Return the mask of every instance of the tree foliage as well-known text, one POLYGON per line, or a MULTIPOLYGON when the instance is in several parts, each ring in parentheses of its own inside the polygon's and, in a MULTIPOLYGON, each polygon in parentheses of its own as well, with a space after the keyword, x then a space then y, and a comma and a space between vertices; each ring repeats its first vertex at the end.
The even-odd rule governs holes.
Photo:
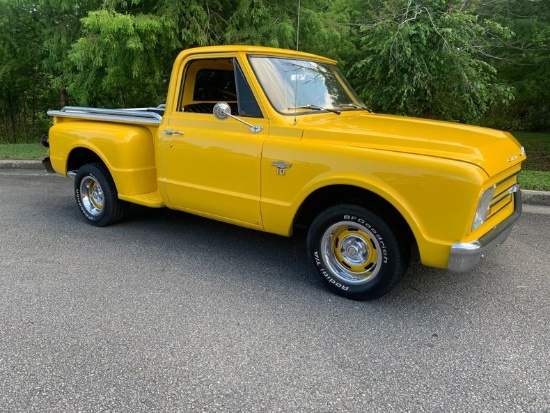
POLYGON ((462 2, 454 1, 430 0, 415 3, 411 0, 381 1, 371 0, 364 13, 356 14, 356 37, 358 44, 358 53, 349 74, 359 87, 359 92, 375 110, 417 116, 429 117, 466 122, 476 122, 496 100, 508 102, 512 97, 510 88, 498 81, 495 69, 487 59, 488 52, 494 39, 508 39, 512 33, 496 22, 478 17, 472 7, 461 7, 462 2))
POLYGON ((0 0, 0 26, 2 34, 0 38, 0 117, 1 121, 0 140, 15 142, 21 139, 28 140, 36 140, 47 128, 49 120, 45 113, 48 108, 61 106, 67 103, 66 89, 70 80, 73 64, 69 61, 67 52, 80 33, 80 19, 91 9, 99 6, 100 1, 94 0, 71 1, 67 0, 0 0))
POLYGON ((40 56, 36 52, 40 47, 40 34, 34 22, 37 17, 36 11, 21 2, 14 2, 8 7, 7 1, 1 1, 0 6, 0 25, 3 34, 0 40, 0 114, 2 121, 2 127, 0 133, 5 136, 7 141, 16 142, 19 132, 32 133, 37 121, 36 114, 32 112, 32 107, 41 104, 44 97, 43 90, 38 86, 46 80, 44 75, 39 69, 41 62, 40 56))
MULTIPOLYGON (((114 102, 117 106, 149 104, 162 101, 166 88, 172 62, 177 52, 183 48, 219 44, 259 44, 276 47, 291 48, 295 45, 296 5, 295 0, 282 0, 276 3, 254 0, 191 0, 184 2, 165 0, 155 2, 140 0, 106 0, 100 10, 91 12, 83 20, 83 35, 73 46, 69 54, 71 60, 76 64, 78 71, 71 89, 85 104, 114 102)), ((327 0, 311 2, 312 8, 308 8, 306 1, 302 13, 308 31, 303 31, 305 45, 321 41, 326 42, 330 36, 338 36, 336 28, 332 30, 322 21, 320 7, 329 4, 327 0)))
MULTIPOLYGON (((468 122, 482 122, 493 126, 550 130, 550 1, 540 0, 300 0, 299 49, 339 59, 351 82, 368 104, 377 111, 468 122)), ((182 48, 218 44, 254 44, 295 49, 297 40, 298 0, 185 0, 0 0, 0 139, 14 142, 25 137, 35 139, 47 126, 46 110, 69 104, 114 107, 132 107, 158 104, 164 100, 173 59, 182 48)))
POLYGON ((502 2, 488 2, 480 7, 480 11, 486 15, 494 16, 497 21, 508 27, 516 34, 514 38, 495 46, 493 63, 498 71, 501 80, 514 88, 515 100, 508 106, 496 104, 490 112, 488 120, 492 125, 507 128, 534 130, 550 130, 550 2, 545 0, 510 0, 502 2))

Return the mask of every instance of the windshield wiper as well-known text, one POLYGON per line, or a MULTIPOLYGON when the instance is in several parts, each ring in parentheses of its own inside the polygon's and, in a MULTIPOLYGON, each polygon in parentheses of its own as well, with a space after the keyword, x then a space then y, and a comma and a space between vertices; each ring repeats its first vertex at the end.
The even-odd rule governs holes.
POLYGON ((369 113, 373 113, 373 111, 369 109, 369 108, 365 106, 352 103, 347 104, 337 105, 340 107, 348 107, 352 108, 361 109, 368 111, 369 113))
POLYGON ((303 109, 308 109, 320 111, 326 111, 334 113, 340 116, 341 112, 341 111, 336 109, 321 107, 316 105, 308 104, 310 105, 306 105, 293 107, 288 108, 288 110, 303 109))

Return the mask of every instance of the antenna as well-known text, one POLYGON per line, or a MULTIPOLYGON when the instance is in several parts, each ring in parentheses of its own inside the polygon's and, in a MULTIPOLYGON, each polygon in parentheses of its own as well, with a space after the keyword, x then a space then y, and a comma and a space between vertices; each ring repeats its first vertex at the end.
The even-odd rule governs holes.
MULTIPOLYGON (((298 53, 299 49, 299 44, 300 24, 301 2, 301 0, 298 0, 297 20, 296 39, 296 50, 298 53)), ((298 80, 296 76, 295 80, 294 101, 295 99, 294 106, 294 124, 296 127, 297 123, 297 118, 296 114, 297 108, 297 102, 298 84, 298 80)))
POLYGON ((298 0, 297 22, 296 37, 296 51, 299 51, 299 41, 300 27, 300 23, 301 5, 301 0, 298 0))

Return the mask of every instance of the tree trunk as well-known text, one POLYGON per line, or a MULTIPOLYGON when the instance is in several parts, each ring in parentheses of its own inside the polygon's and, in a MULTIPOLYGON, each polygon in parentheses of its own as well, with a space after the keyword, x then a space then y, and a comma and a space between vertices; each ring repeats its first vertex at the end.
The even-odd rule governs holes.
POLYGON ((60 107, 62 108, 69 105, 69 99, 67 90, 65 88, 61 88, 60 91, 60 107))

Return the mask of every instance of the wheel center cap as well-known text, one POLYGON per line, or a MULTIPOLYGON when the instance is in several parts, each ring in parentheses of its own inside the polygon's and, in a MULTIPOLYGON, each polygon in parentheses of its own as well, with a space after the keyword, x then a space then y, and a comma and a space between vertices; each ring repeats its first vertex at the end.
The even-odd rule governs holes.
POLYGON ((349 257, 352 258, 357 256, 359 251, 358 251, 357 247, 353 246, 351 247, 349 247, 346 252, 349 257))

